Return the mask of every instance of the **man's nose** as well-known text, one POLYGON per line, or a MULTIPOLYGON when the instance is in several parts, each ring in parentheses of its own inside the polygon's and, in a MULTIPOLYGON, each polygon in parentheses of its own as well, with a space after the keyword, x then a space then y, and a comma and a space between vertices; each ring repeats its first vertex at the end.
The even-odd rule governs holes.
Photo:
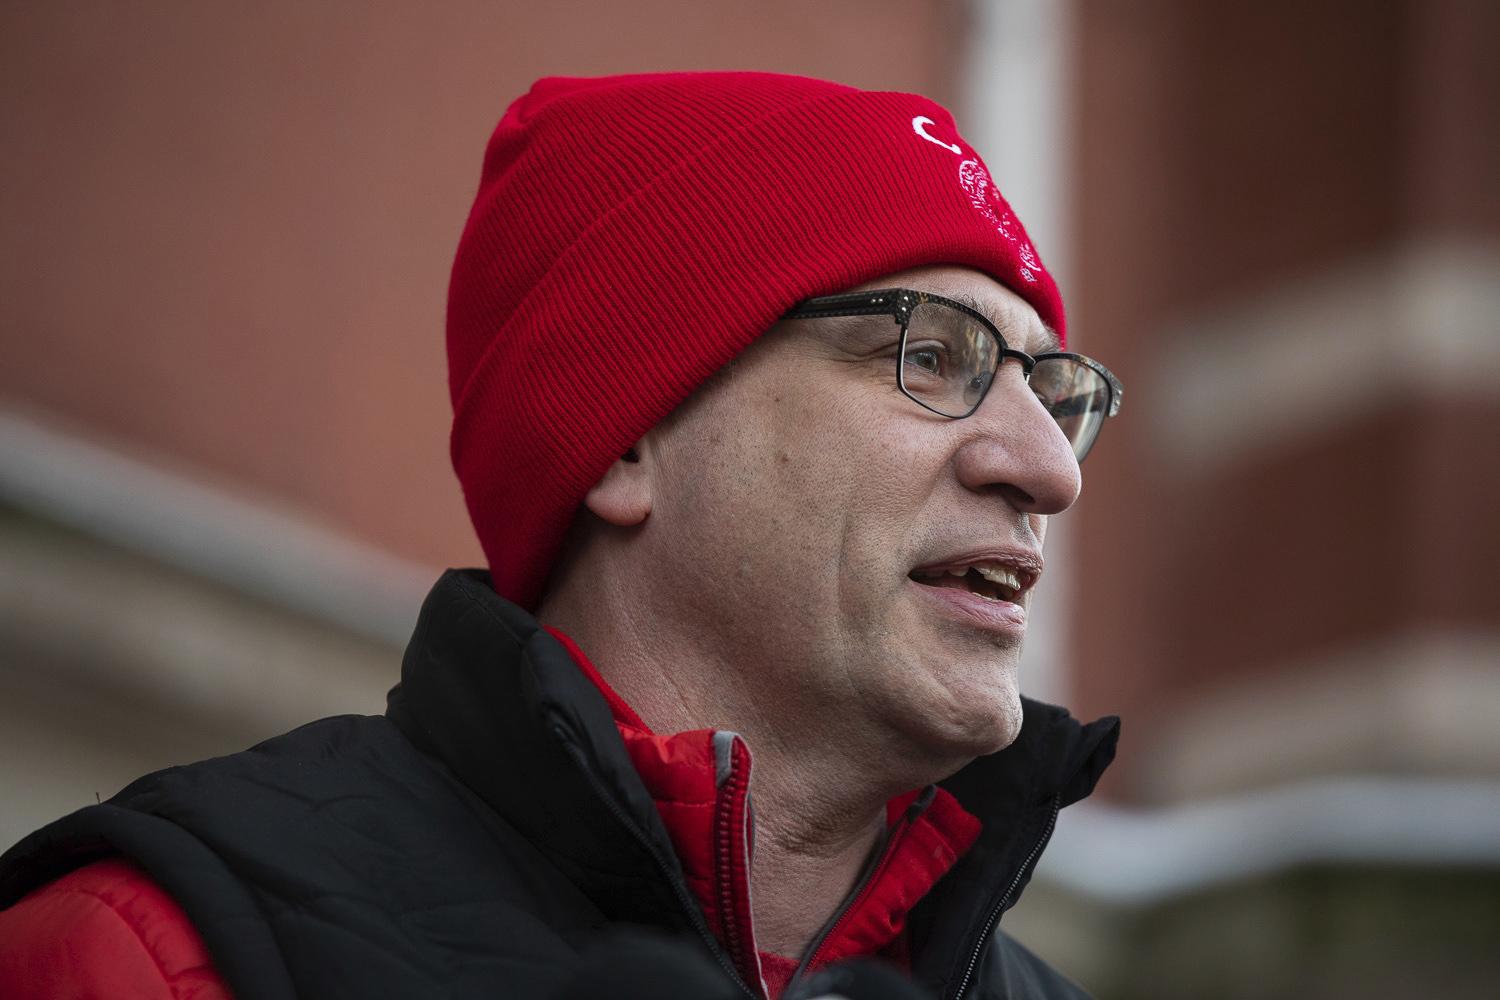
POLYGON ((979 492, 1001 494, 1018 512, 1039 514, 1056 514, 1068 508, 1076 499, 1082 486, 1079 466, 1065 435, 1025 382, 1019 362, 1007 361, 996 375, 995 381, 977 411, 959 422, 966 436, 955 457, 958 478, 966 488, 979 492))

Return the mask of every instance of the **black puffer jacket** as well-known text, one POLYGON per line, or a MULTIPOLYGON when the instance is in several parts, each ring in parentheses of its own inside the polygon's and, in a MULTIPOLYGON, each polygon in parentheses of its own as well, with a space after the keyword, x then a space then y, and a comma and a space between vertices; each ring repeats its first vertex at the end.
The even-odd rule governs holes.
MULTIPOLYGON (((655 807, 631 765, 604 700, 559 644, 527 614, 496 596, 480 573, 448 572, 428 596, 385 717, 338 717, 316 722, 239 754, 148 775, 102 805, 83 809, 32 834, 0 858, 0 908, 67 871, 106 854, 122 854, 137 862, 179 901, 207 942, 221 971, 240 1000, 289 1000, 293 997, 523 997, 649 994, 669 983, 675 996, 745 997, 686 885, 655 807)), ((1082 993, 995 927, 1027 882, 1061 807, 1086 796, 1113 755, 1118 723, 1110 718, 1082 727, 1062 710, 1028 701, 1022 735, 1010 749, 974 763, 944 784, 985 824, 978 843, 909 915, 913 978, 936 997, 1074 997, 1082 993)))

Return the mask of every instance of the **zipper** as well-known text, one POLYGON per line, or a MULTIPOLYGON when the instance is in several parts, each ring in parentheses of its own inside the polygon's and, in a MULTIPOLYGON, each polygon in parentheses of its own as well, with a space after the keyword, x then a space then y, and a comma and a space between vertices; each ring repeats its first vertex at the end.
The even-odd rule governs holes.
MULTIPOLYGON (((742 813, 739 834, 737 838, 734 820, 737 805, 748 812, 747 789, 749 777, 747 768, 740 766, 737 736, 734 743, 731 747, 729 772, 719 792, 715 808, 714 831, 715 862, 719 912, 723 923, 725 942, 731 960, 743 976, 752 969, 762 987, 761 996, 765 995, 764 982, 759 970, 759 959, 754 953, 753 934, 747 942, 747 928, 741 925, 738 904, 741 886, 736 884, 734 860, 738 853, 745 879, 749 880, 751 868, 750 846, 745 827, 749 817, 742 813)), ((743 887, 747 899, 749 885, 743 887)))
POLYGON ((1028 870, 1033 866, 1043 848, 1051 838, 1060 809, 1060 796, 1054 795, 1048 822, 1041 836, 1034 845, 1001 898, 991 910, 960 982, 958 989, 949 995, 954 1000, 961 1000, 968 988, 974 972, 1000 915, 1004 911, 1028 870))
POLYGON ((908 831, 912 823, 925 809, 933 796, 930 790, 908 808, 897 827, 892 830, 879 854, 868 863, 856 886, 822 928, 806 950, 796 970, 788 980, 782 996, 789 997, 794 996, 794 988, 806 973, 821 948, 846 917, 864 897, 892 856, 900 838, 908 831))
POLYGON ((568 728, 554 721, 553 731, 573 758, 587 781, 612 814, 648 852, 655 863, 659 873, 672 889, 681 907, 717 962, 743 994, 753 1000, 762 1000, 744 982, 709 929, 697 901, 689 895, 689 890, 674 876, 671 865, 658 844, 646 835, 616 801, 589 766, 581 750, 572 740, 568 728))

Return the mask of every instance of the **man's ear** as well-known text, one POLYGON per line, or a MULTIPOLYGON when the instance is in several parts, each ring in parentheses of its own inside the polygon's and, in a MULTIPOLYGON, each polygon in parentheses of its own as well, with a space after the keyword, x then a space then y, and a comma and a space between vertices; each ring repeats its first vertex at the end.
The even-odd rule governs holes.
POLYGON ((588 510, 605 522, 616 526, 627 527, 643 523, 650 514, 652 503, 649 473, 633 447, 612 465, 599 482, 594 485, 586 495, 584 503, 588 510))

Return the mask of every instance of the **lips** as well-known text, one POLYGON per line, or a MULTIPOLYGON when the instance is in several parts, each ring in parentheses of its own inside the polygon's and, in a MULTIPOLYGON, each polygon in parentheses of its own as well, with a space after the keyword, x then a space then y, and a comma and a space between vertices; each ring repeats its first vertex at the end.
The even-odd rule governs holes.
POLYGON ((1039 554, 1028 550, 973 553, 919 566, 907 574, 918 595, 937 613, 988 633, 1019 641, 1025 634, 1026 610, 1021 600, 1041 575, 1042 561, 1039 554))

